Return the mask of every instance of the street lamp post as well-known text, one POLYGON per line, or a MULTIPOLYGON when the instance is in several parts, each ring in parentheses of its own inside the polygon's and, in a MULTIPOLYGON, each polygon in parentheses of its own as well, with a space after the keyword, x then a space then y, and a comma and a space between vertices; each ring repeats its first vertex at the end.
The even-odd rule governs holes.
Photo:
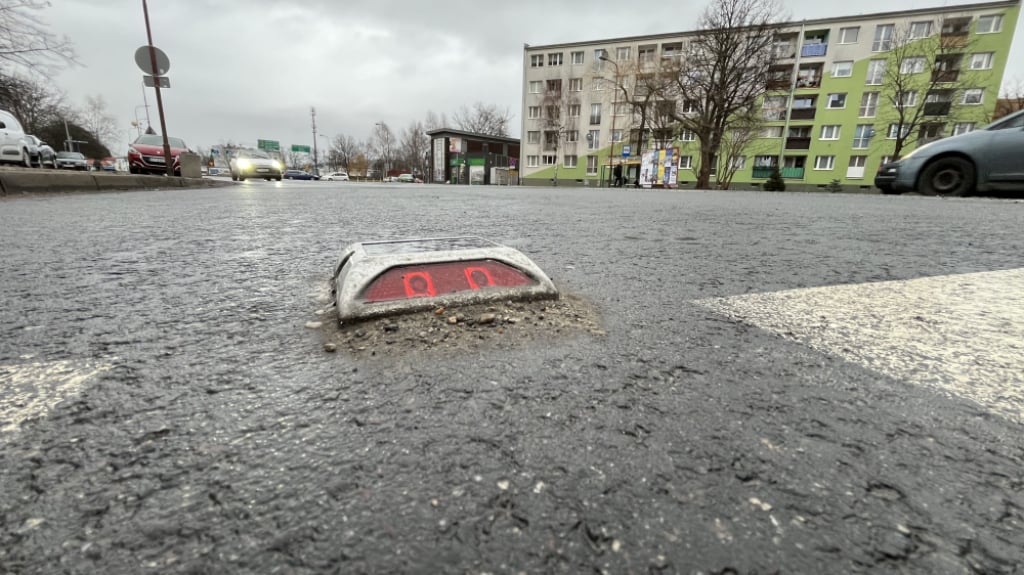
MULTIPOLYGON (((610 135, 609 136, 610 146, 608 156, 608 169, 612 171, 612 160, 614 151, 615 141, 614 137, 615 133, 618 84, 620 77, 619 70, 617 62, 609 59, 606 55, 602 54, 600 60, 612 63, 615 69, 615 81, 611 114, 612 119, 610 135)), ((609 174, 608 183, 608 187, 612 186, 611 178, 609 174)))

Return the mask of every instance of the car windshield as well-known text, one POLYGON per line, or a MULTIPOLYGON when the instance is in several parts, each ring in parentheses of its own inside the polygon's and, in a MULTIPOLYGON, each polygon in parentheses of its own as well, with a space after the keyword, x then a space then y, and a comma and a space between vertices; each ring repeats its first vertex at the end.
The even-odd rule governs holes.
POLYGON ((84 155, 80 153, 76 152, 67 152, 63 151, 57 153, 57 156, 61 158, 72 159, 84 159, 84 155))
MULTIPOLYGON (((163 140, 162 136, 156 135, 142 135, 135 142, 136 144, 156 146, 163 146, 163 140)), ((173 137, 168 137, 168 142, 171 148, 186 148, 187 146, 182 139, 173 137)))
POLYGON ((1005 118, 992 124, 985 129, 989 130, 1000 130, 1024 127, 1024 111, 1008 118, 1005 118))

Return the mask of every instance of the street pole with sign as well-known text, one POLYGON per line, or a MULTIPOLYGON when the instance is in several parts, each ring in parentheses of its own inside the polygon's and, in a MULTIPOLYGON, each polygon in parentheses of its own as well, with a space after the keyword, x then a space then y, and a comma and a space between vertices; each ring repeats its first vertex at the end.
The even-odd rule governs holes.
MULTIPOLYGON (((164 111, 162 104, 161 85, 161 81, 158 80, 153 82, 156 95, 159 118, 161 126, 166 173, 169 177, 174 175, 169 142, 166 126, 164 111)), ((161 70, 158 66, 157 50, 153 44, 150 24, 148 14, 148 9, 147 0, 142 0, 147 37, 150 69, 149 71, 156 79, 163 75, 167 70, 161 70)), ((165 67, 169 67, 168 61, 165 67)))

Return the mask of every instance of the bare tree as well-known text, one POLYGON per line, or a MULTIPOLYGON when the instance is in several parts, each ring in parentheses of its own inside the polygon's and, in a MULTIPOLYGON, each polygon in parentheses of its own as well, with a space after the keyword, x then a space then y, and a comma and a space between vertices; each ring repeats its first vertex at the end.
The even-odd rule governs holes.
POLYGON ((43 82, 22 76, 0 74, 0 108, 9 111, 19 119, 27 133, 35 133, 56 122, 61 118, 72 115, 65 103, 64 94, 49 88, 43 82))
POLYGON ((96 137, 99 141, 105 145, 115 142, 119 139, 121 132, 117 127, 116 120, 107 110, 107 105, 103 95, 86 96, 86 105, 82 118, 82 125, 96 137))
MULTIPOLYGON (((941 20, 916 22, 894 29, 892 38, 876 48, 890 48, 887 59, 874 60, 871 64, 868 81, 878 85, 882 101, 890 105, 879 108, 879 126, 888 139, 893 141, 892 158, 899 159, 907 148, 942 137, 948 132, 947 123, 961 121, 985 122, 981 106, 962 106, 957 101, 958 96, 963 103, 969 96, 963 91, 975 87, 976 73, 970 71, 964 56, 970 51, 969 17, 960 18, 947 16, 941 20)), ((982 94, 977 93, 977 104, 981 103, 982 94)))
POLYGON ((403 163, 414 173, 420 175, 425 178, 429 172, 427 156, 429 152, 430 141, 421 122, 415 120, 403 132, 400 145, 403 163))
POLYGON ((700 188, 708 188, 715 158, 728 132, 754 105, 763 94, 774 57, 772 47, 782 9, 776 0, 713 0, 700 17, 698 24, 699 31, 685 46, 680 46, 678 58, 662 58, 662 69, 657 73, 671 77, 671 86, 661 99, 675 103, 674 116, 679 128, 692 131, 700 145, 700 157, 696 186, 700 188))
POLYGON ((1004 86, 1002 94, 997 103, 993 119, 997 119, 1010 114, 1024 109, 1024 80, 1017 78, 1004 86))
POLYGON ((382 179, 386 178, 395 158, 396 139, 390 128, 385 122, 382 121, 375 124, 375 127, 371 135, 371 145, 377 154, 378 161, 381 169, 382 179))
POLYGON ((579 129, 580 101, 575 92, 567 91, 560 80, 548 80, 541 102, 542 123, 543 129, 540 135, 542 144, 542 149, 546 155, 554 157, 554 172, 553 183, 557 187, 559 166, 563 163, 559 153, 563 147, 563 143, 575 151, 575 147, 579 145, 580 139, 579 129))
POLYGON ((350 135, 340 134, 333 139, 331 143, 329 153, 331 162, 342 167, 347 171, 350 167, 349 164, 356 155, 364 151, 365 145, 358 141, 350 135))
POLYGON ((50 2, 42 0, 0 0, 0 64, 31 70, 42 71, 75 62, 75 54, 70 40, 66 37, 59 37, 50 31, 39 13, 50 6, 50 2))
POLYGON ((427 112, 426 118, 424 122, 424 127, 426 131, 429 131, 446 128, 448 127, 448 120, 446 114, 442 113, 439 115, 431 110, 427 112))
POLYGON ((476 102, 471 110, 463 105, 454 115, 453 119, 457 129, 480 134, 507 137, 509 125, 511 120, 511 113, 508 108, 502 110, 496 105, 476 102))
POLYGON ((737 171, 744 168, 746 159, 745 151, 754 140, 758 138, 760 128, 763 123, 763 116, 752 110, 748 110, 737 115, 729 133, 722 141, 716 167, 716 181, 718 189, 728 190, 737 171))

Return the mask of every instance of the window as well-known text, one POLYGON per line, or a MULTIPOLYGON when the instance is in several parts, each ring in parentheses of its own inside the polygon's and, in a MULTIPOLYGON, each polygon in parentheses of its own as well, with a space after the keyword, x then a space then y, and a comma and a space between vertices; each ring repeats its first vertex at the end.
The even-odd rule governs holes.
POLYGON ((746 161, 746 156, 732 156, 730 159, 730 169, 734 170, 744 170, 746 161))
POLYGON ((783 131, 783 126, 769 126, 762 128, 761 133, 761 138, 781 138, 783 131))
POLYGON ((575 51, 571 53, 571 63, 574 65, 579 65, 584 64, 584 51, 575 51))
POLYGON ((788 105, 788 96, 766 96, 763 101, 763 108, 767 109, 771 109, 784 108, 788 105))
POLYGON ((541 93, 543 83, 540 81, 529 81, 529 92, 533 94, 537 94, 541 93))
POLYGON ((537 119, 541 118, 540 113, 541 108, 538 106, 529 106, 528 109, 528 119, 537 119))
POLYGON ((623 130, 617 129, 611 131, 611 142, 619 142, 623 141, 623 130))
POLYGON ((963 94, 962 101, 963 104, 974 105, 983 103, 983 89, 966 89, 963 94))
POLYGON ((896 102, 896 106, 904 108, 909 107, 913 107, 917 105, 918 91, 902 91, 897 94, 896 102))
POLYGON ((630 108, 631 104, 627 102, 618 102, 613 104, 613 114, 617 116, 625 115, 630 113, 630 108))
POLYGON ((817 156, 815 163, 815 170, 831 170, 834 168, 834 164, 835 156, 829 155, 825 156, 817 156))
POLYGON ((527 144, 540 144, 540 131, 527 131, 527 144))
POLYGON ((929 21, 923 21, 921 22, 912 22, 909 31, 909 39, 921 39, 931 36, 932 30, 932 23, 929 21))
POLYGON ((941 123, 923 123, 921 126, 918 139, 920 143, 925 140, 933 140, 943 138, 945 134, 945 124, 941 123))
POLYGON ((697 100, 689 99, 685 99, 683 103, 683 114, 694 114, 699 113, 700 109, 700 105, 697 100))
POLYGON ((972 54, 970 59, 969 68, 972 70, 986 70, 991 69, 993 65, 994 53, 990 52, 986 53, 982 53, 972 54))
POLYGON ((692 156, 688 155, 684 156, 680 156, 679 161, 679 169, 692 169, 692 156))
POLYGON ((682 132, 680 140, 685 141, 696 141, 696 135, 694 131, 685 128, 682 132))
POLYGON ((560 119, 560 108, 555 105, 548 105, 545 110, 547 119, 556 120, 560 119))
POLYGON ((557 94, 561 93, 562 89, 562 79, 555 79, 553 80, 547 80, 546 86, 546 90, 552 93, 557 94))
POLYGON ((875 117, 877 111, 877 107, 879 96, 879 92, 865 92, 862 96, 862 98, 859 110, 859 117, 866 118, 871 117, 875 117))
POLYGON ((593 156, 588 156, 587 160, 587 164, 586 171, 587 175, 597 175, 597 170, 598 158, 593 156))
POLYGON ((886 64, 886 60, 870 60, 868 68, 866 83, 868 85, 880 85, 883 83, 886 64))
POLYGON ((825 125, 821 127, 821 133, 820 140, 838 140, 840 137, 841 125, 825 125))
MULTIPOLYGON (((544 139, 545 143, 544 150, 557 150, 559 141, 559 131, 544 131, 544 139)), ((546 165, 552 165, 551 163, 546 165)))
POLYGON ((581 113, 581 104, 570 104, 567 108, 567 116, 570 118, 576 118, 580 117, 581 113))
POLYGON ((579 134, 578 130, 571 130, 565 132, 565 138, 566 142, 574 143, 579 141, 579 134))
POLYGON ((605 89, 605 79, 603 78, 597 77, 592 79, 592 90, 597 91, 601 91, 605 89))
POLYGON ((624 47, 616 47, 616 60, 621 61, 629 60, 631 57, 631 47, 628 46, 624 47))
POLYGON ((953 134, 954 136, 971 132, 975 130, 976 124, 973 122, 969 122, 965 123, 954 123, 953 134))
POLYGON ((570 78, 568 86, 569 91, 578 92, 583 90, 583 78, 570 78))
POLYGON ((852 76, 853 61, 838 61, 833 64, 832 71, 832 77, 837 78, 843 78, 852 76))
POLYGON ((563 53, 552 53, 548 55, 548 66, 561 66, 563 63, 563 53))
POLYGON ((771 155, 759 155, 755 156, 754 165, 755 168, 770 168, 778 166, 778 157, 771 155))
POLYGON ((539 163, 539 156, 535 155, 528 155, 526 159, 527 161, 527 167, 538 167, 539 163))
POLYGON ((845 108, 846 104, 846 93, 832 93, 828 95, 827 103, 826 107, 830 109, 840 109, 845 108))
POLYGON ((531 67, 543 67, 544 63, 544 55, 531 55, 531 67))
POLYGON ((588 149, 595 150, 600 148, 600 130, 589 130, 587 137, 588 145, 588 149))
POLYGON ((872 125, 866 124, 856 125, 854 138, 852 147, 855 149, 867 149, 874 134, 874 130, 872 125))
POLYGON ((977 27, 976 31, 978 34, 991 33, 997 33, 1001 31, 1002 21, 1002 15, 986 15, 978 17, 977 27))
POLYGON ((900 74, 914 74, 923 72, 925 67, 926 59, 923 57, 907 57, 900 62, 900 74))
POLYGON ((887 138, 890 139, 897 139, 897 137, 901 136, 905 138, 910 132, 910 126, 906 125, 894 124, 890 124, 888 129, 887 138))
POLYGON ((574 155, 565 155, 563 163, 565 167, 569 168, 573 168, 577 167, 578 163, 578 156, 574 155))
POLYGON ((893 24, 876 25, 874 40, 872 46, 872 51, 875 52, 887 51, 891 49, 893 45, 893 39, 895 28, 893 24))
POLYGON ((557 156, 553 155, 542 155, 542 161, 543 165, 547 166, 554 165, 557 161, 557 156))
POLYGON ((590 120, 590 125, 597 125, 601 124, 601 103, 591 103, 590 120))
POLYGON ((867 158, 867 156, 860 155, 850 156, 846 177, 849 179, 858 179, 864 177, 867 158))
POLYGON ((640 62, 653 62, 655 58, 656 50, 656 46, 650 45, 652 46, 640 46, 638 50, 639 54, 638 54, 640 62))
POLYGON ((594 68, 599 71, 603 69, 603 63, 606 58, 607 60, 607 50, 603 49, 596 49, 594 52, 594 68))
POLYGON ((839 30, 839 44, 853 44, 858 43, 859 31, 859 27, 846 27, 839 30))

